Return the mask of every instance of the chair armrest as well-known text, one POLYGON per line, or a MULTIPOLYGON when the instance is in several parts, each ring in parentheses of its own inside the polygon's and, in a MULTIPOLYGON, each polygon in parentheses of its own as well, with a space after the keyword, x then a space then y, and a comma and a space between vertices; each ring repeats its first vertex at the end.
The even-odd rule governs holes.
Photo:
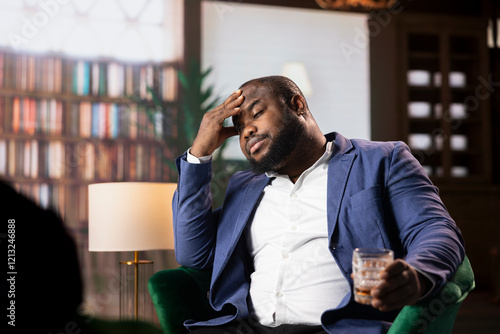
POLYGON ((475 287, 474 276, 469 260, 466 256, 464 261, 458 268, 453 277, 433 296, 425 299, 412 306, 405 306, 398 315, 392 325, 388 333, 389 334, 420 333, 433 334, 440 334, 451 333, 458 310, 461 304, 468 294, 475 287))
MULTIPOLYGON (((216 313, 209 304, 207 296, 210 284, 211 271, 191 269, 186 267, 180 267, 176 269, 165 270, 156 273, 148 280, 148 288, 164 334, 188 333, 183 324, 185 320, 190 319, 204 320, 216 317, 216 313)), ((389 330, 388 334, 418 333, 437 334, 451 333, 459 307, 468 294, 475 286, 474 275, 467 256, 452 278, 444 285, 442 289, 433 296, 411 306, 405 306, 398 315, 389 330)))
POLYGON ((181 267, 174 269, 164 270, 156 273, 148 280, 148 288, 164 334, 175 334, 188 332, 183 324, 186 319, 197 319, 201 320, 208 319, 212 316, 214 311, 209 304, 207 296, 210 284, 211 271, 193 269, 185 267, 181 267))

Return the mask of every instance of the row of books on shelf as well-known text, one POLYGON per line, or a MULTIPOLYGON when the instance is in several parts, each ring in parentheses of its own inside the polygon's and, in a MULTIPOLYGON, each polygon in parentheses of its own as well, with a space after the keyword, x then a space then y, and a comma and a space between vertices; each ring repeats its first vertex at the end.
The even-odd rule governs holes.
POLYGON ((44 99, 38 100, 31 98, 21 98, 17 97, 12 99, 0 97, 0 118, 3 122, 0 126, 0 132, 15 133, 24 133, 30 135, 37 133, 58 135, 62 135, 63 120, 63 103, 54 99, 44 99))
POLYGON ((14 97, 15 98, 0 97, 0 133, 22 134, 35 135, 33 134, 63 135, 88 138, 92 137, 106 139, 126 138, 133 139, 159 139, 176 136, 177 131, 173 119, 177 114, 176 107, 167 107, 165 112, 160 108, 145 108, 136 104, 125 105, 121 104, 83 101, 65 104, 55 99, 42 99, 14 97))
POLYGON ((94 181, 92 180, 167 181, 172 175, 167 159, 172 159, 171 154, 164 146, 134 145, 119 144, 115 145, 107 145, 101 142, 83 141, 76 144, 66 144, 60 141, 51 141, 44 143, 31 139, 26 140, 0 139, 0 177, 19 178, 36 180, 41 179, 51 179, 56 180, 60 179, 94 181))
POLYGON ((88 215, 88 185, 72 186, 59 184, 39 183, 29 183, 23 182, 21 183, 13 183, 14 188, 19 192, 31 199, 41 207, 45 209, 52 210, 58 214, 62 218, 65 225, 70 229, 81 230, 85 229, 87 225, 88 215))
POLYGON ((63 81, 62 59, 53 57, 37 57, 31 56, 0 53, 0 88, 7 88, 18 89, 28 91, 43 91, 57 93, 62 93, 63 81))
POLYGON ((152 100, 152 94, 150 90, 154 90, 160 99, 166 101, 174 101, 177 97, 177 71, 174 65, 155 65, 151 64, 137 65, 124 64, 116 62, 97 62, 68 60, 57 57, 46 57, 27 55, 19 55, 0 52, 0 88, 20 90, 31 92, 68 93, 84 96, 126 97, 152 100))
POLYGON ((0 175, 15 177, 20 176, 31 178, 36 178, 41 177, 57 179, 64 177, 64 155, 65 151, 64 144, 58 141, 51 142, 45 145, 39 145, 39 142, 35 140, 25 140, 21 141, 9 140, 4 140, 0 139, 0 175), (44 163, 39 165, 41 159, 44 163))

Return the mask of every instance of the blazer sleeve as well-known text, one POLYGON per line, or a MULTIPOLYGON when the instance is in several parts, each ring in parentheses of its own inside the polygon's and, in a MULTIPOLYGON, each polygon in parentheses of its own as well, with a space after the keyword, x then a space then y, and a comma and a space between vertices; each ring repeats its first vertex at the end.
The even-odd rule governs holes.
POLYGON ((428 178, 420 164, 411 153, 407 145, 399 141, 394 147, 390 161, 389 169, 386 175, 386 202, 388 212, 392 215, 398 231, 403 250, 407 254, 405 260, 415 268, 431 275, 437 280, 433 292, 437 291, 452 275, 464 258, 464 245, 461 233, 445 207, 439 196, 437 189, 428 178))
POLYGON ((186 161, 186 153, 175 160, 179 175, 178 186, 173 198, 172 206, 173 210, 173 220, 175 251, 176 260, 181 265, 198 269, 207 269, 212 267, 214 254, 217 225, 220 210, 212 211, 212 198, 210 186, 212 171, 211 161, 198 164, 192 164, 186 161))

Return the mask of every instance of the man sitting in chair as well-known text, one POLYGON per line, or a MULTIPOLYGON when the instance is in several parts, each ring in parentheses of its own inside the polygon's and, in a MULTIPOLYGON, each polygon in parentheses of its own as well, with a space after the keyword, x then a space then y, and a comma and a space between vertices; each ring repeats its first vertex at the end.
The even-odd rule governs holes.
POLYGON ((179 173, 178 188, 173 201, 175 244, 178 263, 188 267, 213 270, 209 298, 212 308, 221 311, 219 317, 202 321, 189 321, 185 324, 196 333, 385 333, 400 309, 436 292, 450 277, 464 258, 463 241, 459 230, 440 199, 437 190, 404 143, 350 140, 337 133, 323 134, 315 121, 299 88, 286 77, 272 76, 252 80, 244 84, 218 107, 205 114, 192 147, 176 161, 179 173), (382 283, 371 290, 372 305, 357 304, 353 299, 352 252, 357 247, 393 249, 396 259, 381 275, 382 283), (211 155, 225 140, 238 134, 242 150, 253 170, 236 173, 229 182, 223 207, 213 211, 210 188, 211 174, 211 155), (223 127, 223 121, 231 116, 235 126, 223 127))

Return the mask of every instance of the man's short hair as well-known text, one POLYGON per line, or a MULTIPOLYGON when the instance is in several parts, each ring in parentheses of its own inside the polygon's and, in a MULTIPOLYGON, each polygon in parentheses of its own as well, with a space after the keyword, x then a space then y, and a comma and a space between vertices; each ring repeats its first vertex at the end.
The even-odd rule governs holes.
POLYGON ((300 95, 304 97, 303 93, 295 83, 290 79, 284 76, 274 75, 276 76, 270 76, 262 77, 250 80, 241 85, 240 89, 250 85, 256 85, 265 87, 272 95, 280 100, 283 104, 287 104, 291 108, 290 101, 294 95, 300 95))

